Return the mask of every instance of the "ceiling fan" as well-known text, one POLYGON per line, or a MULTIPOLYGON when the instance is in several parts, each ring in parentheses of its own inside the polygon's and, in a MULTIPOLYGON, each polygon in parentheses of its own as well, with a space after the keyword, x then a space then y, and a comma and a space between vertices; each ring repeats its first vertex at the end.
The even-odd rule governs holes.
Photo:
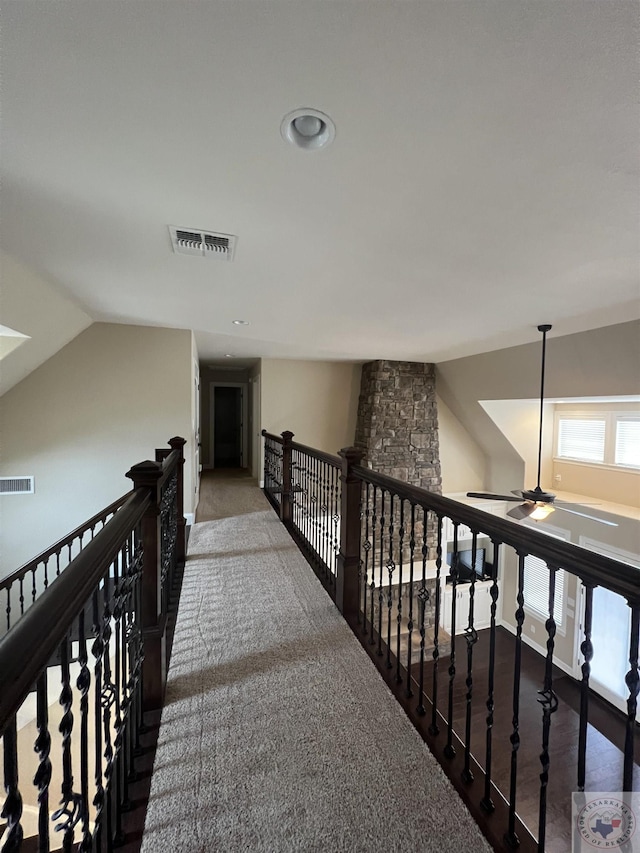
POLYGON ((619 526, 615 523, 571 508, 578 505, 569 503, 556 501, 556 495, 541 489, 540 483, 543 427, 543 414, 546 348, 546 336, 553 326, 549 324, 544 324, 537 327, 542 334, 542 351, 539 430, 538 452, 537 484, 534 490, 514 490, 508 495, 479 492, 468 492, 466 497, 480 498, 514 502, 519 504, 507 513, 509 517, 519 520, 530 518, 537 521, 544 519, 557 509, 569 513, 611 526, 619 526))

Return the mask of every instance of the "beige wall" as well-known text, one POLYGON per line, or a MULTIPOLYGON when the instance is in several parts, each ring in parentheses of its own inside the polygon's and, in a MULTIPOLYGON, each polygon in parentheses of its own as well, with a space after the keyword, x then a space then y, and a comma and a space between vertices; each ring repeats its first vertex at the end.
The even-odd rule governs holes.
POLYGON ((470 490, 479 490, 483 488, 485 480, 486 457, 484 452, 458 420, 440 397, 437 397, 439 445, 442 479, 442 494, 464 492, 470 490))
POLYGON ((191 333, 187 331, 95 323, 2 397, 1 417, 2 455, 0 475, 35 475, 35 495, 0 496, 0 574, 6 575, 130 488, 125 472, 142 460, 154 458, 154 448, 165 446, 168 439, 179 434, 188 439, 185 478, 186 512, 192 512, 191 419, 191 333))
POLYGON ((4 252, 0 252, 0 260, 2 287, 1 292, 1 324, 30 337, 3 359, 0 374, 0 396, 26 377, 29 373, 42 364, 92 323, 92 318, 74 302, 60 293, 54 286, 4 252))
POLYGON ((360 384, 361 365, 356 363, 268 359, 263 359, 261 370, 261 405, 262 427, 272 433, 278 434, 287 429, 294 432, 296 441, 333 454, 343 447, 353 445, 360 384))

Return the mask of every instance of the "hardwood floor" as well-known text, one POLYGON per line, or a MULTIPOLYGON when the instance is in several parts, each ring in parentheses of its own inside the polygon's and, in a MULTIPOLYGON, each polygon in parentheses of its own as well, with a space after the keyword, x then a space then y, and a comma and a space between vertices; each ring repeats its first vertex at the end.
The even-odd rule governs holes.
MULTIPOLYGON (((571 849, 571 792, 576 790, 579 716, 579 688, 576 682, 554 666, 554 689, 559 699, 558 709, 552 716, 550 740, 550 769, 547 811, 547 852, 566 853, 571 849)), ((538 701, 538 691, 543 685, 545 660, 536 652, 523 644, 520 695, 520 747, 518 753, 518 781, 517 812, 537 837, 541 763, 540 759, 542 711, 538 701)), ((619 791, 622 781, 625 717, 592 693, 587 745, 587 791, 619 791)), ((513 701, 513 669, 515 637, 502 627, 496 631, 495 700, 493 739, 493 780, 504 793, 509 790, 513 701)), ((484 766, 487 709, 485 705, 488 679, 489 630, 478 631, 478 642, 474 649, 471 751, 484 766)), ((467 658, 464 637, 457 637, 457 673, 454 685, 453 730, 464 733, 467 658)), ((439 710, 447 715, 445 701, 449 659, 441 659, 439 670, 439 710)), ((640 790, 640 730, 635 743, 634 790, 640 790)), ((425 664, 425 682, 430 688, 433 662, 425 664)), ((418 678, 418 668, 415 664, 411 669, 414 677, 418 678)))

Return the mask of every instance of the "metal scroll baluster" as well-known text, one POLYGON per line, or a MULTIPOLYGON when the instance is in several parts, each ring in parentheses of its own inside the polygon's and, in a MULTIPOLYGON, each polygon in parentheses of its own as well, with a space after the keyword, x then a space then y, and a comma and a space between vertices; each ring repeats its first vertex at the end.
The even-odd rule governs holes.
POLYGON ((104 756, 106 763, 104 770, 106 802, 105 813, 106 817, 105 832, 108 845, 112 843, 114 835, 113 828, 113 790, 114 752, 111 731, 111 708, 115 701, 116 689, 112 679, 110 656, 110 640, 112 635, 110 594, 111 578, 107 576, 104 583, 104 597, 102 635, 104 643, 103 658, 103 685, 100 699, 103 713, 103 727, 105 743, 104 756))
POLYGON ((33 749, 38 753, 39 761, 38 767, 34 776, 33 783, 38 789, 38 826, 39 848, 44 853, 48 853, 50 836, 49 829, 49 791, 52 772, 52 767, 50 759, 51 738, 48 726, 48 695, 47 670, 46 667, 38 679, 36 691, 36 719, 38 734, 33 749))
MULTIPOLYGON (((48 575, 48 562, 49 558, 45 558, 44 563, 43 561, 44 577, 44 587, 45 591, 47 589, 49 584, 48 575)), ((70 545, 69 548, 71 547, 70 545)))
POLYGON ((427 603, 429 599, 429 592, 426 583, 426 566, 428 553, 427 538, 427 511, 423 507, 422 524, 422 541, 421 545, 422 563, 422 575, 420 588, 418 593, 419 605, 419 623, 420 645, 419 674, 419 691, 417 713, 423 716, 427 713, 424 704, 424 673, 426 634, 425 620, 427 603))
POLYGON ((31 591, 32 603, 36 600, 37 593, 36 574, 36 567, 32 571, 32 587, 31 591))
POLYGON ((364 534, 362 546, 364 553, 363 569, 364 573, 363 581, 362 620, 363 633, 367 633, 367 602, 369 581, 368 580, 369 562, 371 547, 369 536, 370 506, 370 484, 367 482, 365 492, 364 523, 364 534))
POLYGON ((450 758, 456 755, 453 743, 453 713, 454 687, 456 672, 456 620, 457 598, 458 560, 458 522, 453 521, 453 549, 450 575, 452 594, 451 617, 450 661, 448 671, 449 678, 448 693, 447 743, 445 747, 445 755, 450 758))
POLYGON ((0 816, 8 823, 5 832, 5 841, 1 853, 17 853, 21 847, 23 836, 23 829, 21 824, 22 810, 23 812, 22 799, 18 785, 18 766, 16 717, 14 716, 5 730, 3 738, 4 762, 4 784, 6 796, 0 816))
MULTIPOLYGON (((124 785, 122 764, 123 756, 123 724, 121 703, 122 689, 121 629, 123 601, 124 567, 124 556, 121 550, 120 557, 114 561, 113 617, 114 625, 114 729, 115 733, 114 744, 114 790, 115 820, 114 841, 118 845, 124 842, 124 834, 122 826, 122 806, 124 799, 124 785)), ((166 603, 169 594, 166 588, 170 575, 170 559, 167 555, 171 546, 165 543, 165 553, 166 563, 169 567, 163 581, 163 599, 166 603)), ((166 517, 163 521, 163 527, 170 525, 166 517)))
POLYGON ((333 540, 334 544, 333 563, 333 568, 334 576, 337 576, 337 562, 340 546, 340 510, 341 492, 340 473, 337 468, 332 468, 335 485, 335 493, 333 519, 333 540))
POLYGON ((95 769, 95 785, 96 791, 93 801, 95 809, 95 838, 96 848, 99 852, 102 848, 104 804, 104 795, 102 761, 102 722, 101 707, 102 685, 102 660, 104 649, 104 644, 102 636, 102 622, 99 612, 99 592, 97 588, 93 593, 92 612, 92 633, 96 636, 91 648, 94 659, 94 679, 95 683, 94 698, 95 769))
POLYGON ((465 684, 467 689, 466 698, 465 740, 464 751, 464 767, 462 775, 464 781, 468 783, 472 782, 474 777, 470 767, 471 751, 471 724, 473 689, 473 650, 478 638, 474 625, 474 618, 475 590, 476 576, 475 569, 477 553, 477 531, 472 534, 471 581, 469 595, 469 611, 468 624, 464 634, 467 645, 467 673, 465 684))
POLYGON ((376 552, 377 511, 377 505, 378 501, 377 492, 377 488, 374 484, 373 491, 373 505, 371 531, 372 544, 371 553, 371 571, 370 594, 370 644, 373 645, 375 641, 374 636, 375 604, 375 570, 376 562, 375 558, 376 552))
POLYGON ((578 757, 578 769, 577 790, 581 792, 585 791, 586 773, 586 757, 588 722, 589 700, 589 684, 591 669, 591 661, 593 657, 593 646, 591 641, 593 609, 593 586, 585 583, 584 588, 584 639, 581 644, 580 648, 583 658, 581 669, 582 674, 581 687, 578 757))
POLYGON ((322 476, 323 499, 322 514, 322 533, 323 539, 322 543, 323 561, 326 567, 327 581, 331 582, 330 567, 329 542, 329 500, 328 487, 327 466, 326 462, 321 462, 320 465, 322 476))
POLYGON ((484 795, 480 805, 488 813, 492 813, 496 808, 491 796, 492 750, 492 741, 495 705, 494 696, 495 661, 496 635, 496 620, 497 604, 499 593, 497 581, 500 543, 492 539, 493 547, 493 572, 492 585, 490 589, 491 605, 490 639, 488 681, 488 694, 486 704, 487 712, 486 723, 487 727, 486 738, 485 781, 484 795))
POLYGON ((436 572, 435 591, 434 639, 434 644, 432 656, 433 660, 432 697, 432 718, 429 730, 432 735, 437 735, 439 730, 437 719, 438 685, 440 651, 439 646, 440 615, 441 609, 441 587, 442 551, 443 521, 442 517, 437 516, 436 572))
POLYGON ((517 609, 515 613, 516 626, 516 641, 514 667, 512 732, 510 740, 512 746, 511 757, 510 779, 508 828, 505 837, 505 841, 508 847, 514 849, 518 847, 520 842, 515 830, 517 783, 517 767, 518 751, 520 743, 519 724, 519 703, 521 668, 523 623, 525 619, 524 604, 524 580, 525 554, 518 552, 518 576, 517 609))
POLYGON ((413 620, 414 586, 414 568, 415 542, 415 504, 411 503, 410 522, 409 553, 409 597, 408 626, 407 669, 407 676, 405 693, 408 698, 413 696, 411 685, 412 645, 413 633, 414 625, 413 620))
POLYGON ((6 588, 6 601, 7 599, 6 608, 6 621, 7 631, 9 631, 11 626, 11 592, 12 584, 9 584, 6 588))
POLYGON ((90 853, 92 846, 92 840, 89 822, 89 766, 88 725, 89 703, 88 697, 91 681, 91 676, 88 664, 85 623, 85 613, 83 608, 78 617, 79 641, 79 649, 78 658, 80 665, 80 671, 77 678, 76 685, 80 693, 80 725, 81 805, 80 817, 82 824, 82 839, 79 850, 83 853, 90 853))
POLYGON ((378 602, 379 611, 378 612, 378 648, 377 652, 378 656, 382 656, 382 616, 384 601, 384 593, 383 589, 384 575, 384 541, 385 519, 385 490, 381 489, 381 500, 379 524, 380 528, 380 552, 378 602))
POLYGON ((396 650, 396 679, 397 683, 401 683, 403 679, 401 673, 401 638, 402 618, 403 614, 402 603, 403 567, 403 553, 405 529, 404 508, 404 500, 400 498, 400 509, 398 539, 398 587, 397 627, 396 650))
POLYGON ((543 853, 545 849, 547 793, 550 766, 549 743, 551 716, 558 708, 558 699, 553 689, 553 655, 555 643, 556 625, 554 618, 555 590, 557 566, 549 565, 549 594, 548 607, 549 617, 545 624, 547 632, 547 654, 545 664, 545 673, 543 690, 539 692, 539 702, 543 708, 542 747, 540 758, 542 769, 540 776, 540 796, 538 842, 538 850, 543 853))
POLYGON ((59 726, 59 730, 62 736, 62 757, 63 779, 61 789, 62 796, 59 809, 52 814, 52 820, 56 821, 55 830, 63 833, 62 850, 66 853, 70 853, 74 841, 75 827, 80 819, 81 809, 81 797, 73 791, 74 782, 72 770, 71 740, 74 721, 72 710, 73 694, 71 687, 70 672, 70 639, 68 634, 63 640, 60 646, 61 668, 61 680, 62 686, 59 702, 63 709, 63 715, 59 726))
POLYGON ((637 699, 640 689, 640 679, 638 667, 638 663, 640 632, 640 601, 629 600, 629 605, 631 609, 631 624, 629 654, 630 668, 625 677, 625 681, 629 692, 627 703, 627 715, 624 754, 623 784, 622 791, 633 791, 634 751, 634 741, 636 725, 637 699))
POLYGON ((24 593, 24 577, 21 577, 19 581, 19 594, 20 614, 23 615, 24 613, 24 600, 25 602, 24 593))
POLYGON ((392 669, 391 656, 391 638, 392 618, 393 596, 393 576, 396 566, 394 560, 394 494, 390 492, 389 525, 389 555, 386 566, 388 574, 387 607, 387 658, 386 665, 388 669, 392 669))

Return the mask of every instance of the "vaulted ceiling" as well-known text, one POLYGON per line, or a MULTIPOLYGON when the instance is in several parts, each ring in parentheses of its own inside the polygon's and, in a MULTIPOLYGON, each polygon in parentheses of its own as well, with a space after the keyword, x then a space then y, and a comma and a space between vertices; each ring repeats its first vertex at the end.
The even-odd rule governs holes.
POLYGON ((96 320, 193 328, 203 359, 264 356, 363 360, 378 357, 439 361, 537 340, 536 324, 549 321, 560 335, 639 318, 637 57, 638 17, 635 2, 536 2, 304 0, 285 2, 242 0, 128 0, 10 0, 4 4, 2 46, 2 249, 96 320), (336 140, 318 153, 298 150, 281 139, 280 124, 285 114, 302 106, 322 110, 336 122, 336 140), (172 252, 168 225, 238 235, 234 262, 181 256, 172 252))

